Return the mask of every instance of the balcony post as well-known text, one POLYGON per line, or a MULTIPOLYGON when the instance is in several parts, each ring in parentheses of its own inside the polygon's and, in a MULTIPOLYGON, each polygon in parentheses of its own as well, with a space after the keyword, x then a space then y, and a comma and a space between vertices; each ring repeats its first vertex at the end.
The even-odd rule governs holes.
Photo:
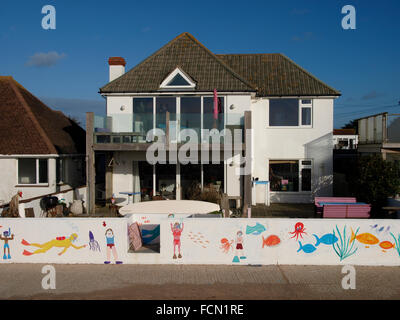
POLYGON ((95 210, 95 154, 93 149, 94 129, 94 112, 87 112, 86 115, 86 175, 87 197, 86 201, 87 205, 87 211, 89 215, 93 215, 95 210))

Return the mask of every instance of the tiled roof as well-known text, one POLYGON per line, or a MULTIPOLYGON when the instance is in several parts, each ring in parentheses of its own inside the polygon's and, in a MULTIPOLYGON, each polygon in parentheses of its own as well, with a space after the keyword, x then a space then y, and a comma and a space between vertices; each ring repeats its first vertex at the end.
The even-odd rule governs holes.
POLYGON ((321 96, 337 96, 341 94, 306 71, 282 54, 214 54, 188 33, 183 33, 164 46, 152 55, 123 75, 102 87, 99 93, 139 93, 160 91, 159 84, 178 66, 196 82, 196 91, 211 91, 215 88, 222 92, 255 92, 259 96, 296 96, 300 95, 321 96))
POLYGON ((251 83, 257 87, 257 96, 297 96, 301 95, 306 96, 337 96, 341 94, 312 75, 288 58, 282 54, 218 54, 219 57, 237 72, 247 79, 251 83))
POLYGON ((10 76, 0 76, 0 154, 6 155, 39 154, 85 154, 85 131, 79 126, 65 116, 62 112, 52 110, 44 104, 10 76))
POLYGON ((199 42, 191 35, 187 33, 183 33, 164 46, 152 55, 123 75, 107 84, 100 89, 100 93, 119 92, 154 92, 159 91, 159 87, 163 80, 174 70, 178 67, 190 76, 196 83, 196 91, 213 91, 215 87, 218 91, 237 92, 255 92, 256 90, 248 81, 238 74, 228 66, 219 58, 211 52, 199 42))
POLYGON ((356 134, 356 130, 352 128, 347 128, 349 129, 333 129, 333 135, 354 135, 356 134))

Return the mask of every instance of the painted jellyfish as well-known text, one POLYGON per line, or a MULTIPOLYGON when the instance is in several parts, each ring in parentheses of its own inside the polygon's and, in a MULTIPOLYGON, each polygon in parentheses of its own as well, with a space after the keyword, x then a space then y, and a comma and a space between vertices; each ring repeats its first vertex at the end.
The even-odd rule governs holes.
POLYGON ((90 250, 96 251, 98 251, 96 250, 101 251, 100 248, 99 244, 94 238, 93 232, 89 231, 89 246, 90 250))

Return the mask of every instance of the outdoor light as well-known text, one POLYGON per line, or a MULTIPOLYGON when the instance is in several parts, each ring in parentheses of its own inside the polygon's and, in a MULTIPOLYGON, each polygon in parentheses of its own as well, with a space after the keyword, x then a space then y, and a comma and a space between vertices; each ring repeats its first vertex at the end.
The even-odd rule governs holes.
POLYGON ((121 111, 124 111, 125 110, 125 106, 123 104, 120 108, 121 111))
POLYGON ((233 103, 230 107, 230 110, 233 110, 235 107, 233 103))

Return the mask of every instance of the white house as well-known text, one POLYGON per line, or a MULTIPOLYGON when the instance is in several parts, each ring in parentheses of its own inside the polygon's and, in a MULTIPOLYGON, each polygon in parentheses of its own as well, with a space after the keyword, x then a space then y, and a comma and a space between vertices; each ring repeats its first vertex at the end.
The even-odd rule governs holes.
POLYGON ((356 129, 334 129, 333 132, 333 141, 334 149, 341 150, 348 150, 357 149, 358 141, 358 134, 356 134, 356 129))
MULTIPOLYGON (((87 126, 89 138, 94 140, 88 151, 88 157, 94 159, 94 153, 105 153, 107 158, 105 191, 108 199, 113 194, 128 201, 124 192, 138 193, 132 197, 134 201, 161 198, 186 199, 188 189, 195 180, 203 189, 213 187, 226 193, 232 197, 239 197, 252 203, 287 202, 311 202, 314 195, 332 195, 332 150, 333 112, 334 100, 341 94, 319 80, 282 54, 214 54, 188 33, 184 32, 133 68, 125 73, 125 59, 118 57, 109 58, 109 83, 100 88, 100 93, 106 100, 106 118, 88 114, 87 126), (241 135, 243 149, 223 157, 226 146, 221 148, 221 161, 185 164, 175 163, 168 158, 167 163, 151 165, 146 160, 146 153, 151 143, 146 140, 146 133, 154 127, 165 131, 167 136, 167 155, 171 154, 173 146, 179 148, 185 141, 181 130, 191 128, 198 134, 199 155, 208 143, 211 151, 221 145, 209 141, 205 129, 251 129, 251 136, 241 135), (245 155, 251 160, 250 171, 243 175, 238 172, 245 155), (214 90, 216 90, 217 103, 214 103, 214 90), (95 132, 90 134, 89 128, 95 132)), ((88 173, 89 189, 94 180, 94 165, 89 162, 88 173)))
POLYGON ((83 185, 85 181, 84 165, 85 161, 85 133, 83 129, 60 112, 51 110, 44 104, 10 76, 0 76, 0 83, 0 198, 0 206, 8 203, 18 191, 22 191, 23 200, 51 194, 83 185))

